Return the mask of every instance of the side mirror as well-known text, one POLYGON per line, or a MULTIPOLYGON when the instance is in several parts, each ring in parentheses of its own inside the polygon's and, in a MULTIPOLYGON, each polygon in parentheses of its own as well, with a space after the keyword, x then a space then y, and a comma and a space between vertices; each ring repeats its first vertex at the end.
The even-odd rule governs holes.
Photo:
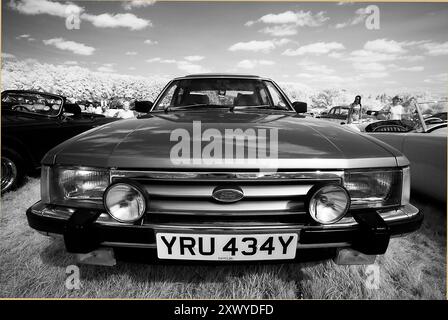
POLYGON ((306 113, 307 111, 307 103, 303 102, 299 102, 297 101, 292 104, 292 105, 294 109, 297 113, 306 113))
POLYGON ((135 101, 135 104, 134 109, 136 112, 143 113, 148 113, 151 109, 153 105, 153 102, 149 101, 135 101))

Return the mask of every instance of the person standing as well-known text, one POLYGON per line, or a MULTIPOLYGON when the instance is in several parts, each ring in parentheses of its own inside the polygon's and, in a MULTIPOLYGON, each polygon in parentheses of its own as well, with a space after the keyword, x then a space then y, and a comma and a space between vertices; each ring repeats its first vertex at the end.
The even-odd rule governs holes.
POLYGON ((361 96, 359 95, 358 94, 355 98, 354 102, 350 105, 350 108, 347 117, 347 123, 349 124, 353 122, 354 121, 360 121, 362 118, 362 111, 361 96))
POLYGON ((399 96, 396 96, 392 98, 392 104, 387 106, 386 106, 380 110, 380 113, 388 115, 387 116, 387 120, 402 120, 402 118, 404 111, 403 107, 401 104, 401 100, 399 96))
POLYGON ((135 118, 134 113, 131 109, 130 111, 130 102, 128 101, 124 101, 123 104, 123 109, 119 110, 117 114, 117 117, 125 119, 131 118, 135 118))

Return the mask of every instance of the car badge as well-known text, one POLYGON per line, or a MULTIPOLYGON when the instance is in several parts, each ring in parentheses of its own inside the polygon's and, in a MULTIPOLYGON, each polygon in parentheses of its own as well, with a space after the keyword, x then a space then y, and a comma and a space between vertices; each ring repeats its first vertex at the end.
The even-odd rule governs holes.
POLYGON ((217 186, 213 191, 212 196, 216 201, 226 203, 233 203, 241 200, 244 196, 243 190, 240 187, 236 186, 217 186))

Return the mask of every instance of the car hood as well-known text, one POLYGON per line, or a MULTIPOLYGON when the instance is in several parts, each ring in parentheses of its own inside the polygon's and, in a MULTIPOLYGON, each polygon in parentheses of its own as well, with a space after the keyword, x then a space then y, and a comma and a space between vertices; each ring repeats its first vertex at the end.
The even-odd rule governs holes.
MULTIPOLYGON (((296 114, 284 113, 226 112, 190 112, 154 113, 140 119, 122 120, 96 128, 66 141, 49 152, 43 159, 44 164, 57 164, 102 167, 129 169, 180 169, 184 168, 203 169, 230 169, 234 168, 247 169, 257 169, 261 166, 289 169, 332 169, 386 167, 397 166, 397 158, 401 159, 402 164, 407 161, 400 152, 374 138, 331 124, 326 121, 305 118, 296 114), (206 162, 199 160, 202 151, 209 142, 202 142, 197 149, 201 139, 193 135, 192 125, 193 121, 200 121, 200 129, 202 133, 208 129, 213 129, 224 136, 226 129, 243 129, 251 128, 260 133, 260 129, 266 129, 268 133, 278 131, 278 156, 274 159, 267 158, 260 161, 206 162), (192 156, 196 161, 175 162, 170 156, 173 147, 179 144, 178 138, 171 136, 173 132, 187 132, 193 141, 190 145, 190 152, 199 156, 192 156)), ((253 151, 252 147, 245 144, 245 153, 253 151)))

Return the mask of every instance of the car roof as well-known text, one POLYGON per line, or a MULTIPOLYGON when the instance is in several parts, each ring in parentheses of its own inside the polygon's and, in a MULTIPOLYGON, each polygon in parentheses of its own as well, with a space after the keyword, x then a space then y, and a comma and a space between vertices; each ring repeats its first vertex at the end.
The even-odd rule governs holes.
POLYGON ((193 79, 210 78, 229 78, 248 79, 257 79, 259 80, 264 79, 268 79, 266 78, 255 75, 243 74, 223 73, 203 73, 201 74, 194 74, 188 75, 181 77, 175 78, 175 80, 193 79))

